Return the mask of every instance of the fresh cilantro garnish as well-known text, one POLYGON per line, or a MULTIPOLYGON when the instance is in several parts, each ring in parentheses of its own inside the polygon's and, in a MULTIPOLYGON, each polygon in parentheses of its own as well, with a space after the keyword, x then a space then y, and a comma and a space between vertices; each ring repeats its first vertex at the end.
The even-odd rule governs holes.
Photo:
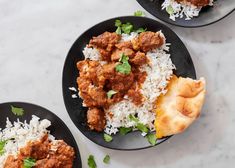
POLYGON ((148 141, 152 146, 156 145, 156 139, 157 141, 156 136, 155 134, 148 134, 146 137, 148 141))
POLYGON ((0 156, 4 154, 5 151, 4 148, 7 142, 6 140, 4 141, 0 141, 0 156))
POLYGON ((123 34, 121 33, 130 34, 131 32, 135 32, 140 33, 146 31, 146 29, 142 28, 140 28, 136 30, 134 30, 134 26, 129 22, 125 23, 123 23, 119 20, 115 20, 115 27, 117 27, 116 31, 114 31, 118 34, 123 34))
POLYGON ((145 124, 140 123, 138 118, 137 118, 133 115, 129 114, 131 115, 128 116, 130 121, 133 121, 137 123, 136 126, 136 128, 142 132, 148 133, 148 129, 147 126, 143 125, 145 124))
POLYGON ((121 28, 123 32, 123 33, 128 34, 130 34, 133 30, 134 27, 133 26, 131 23, 127 22, 126 24, 122 24, 121 28))
POLYGON ((117 27, 121 27, 122 26, 122 22, 121 21, 117 19, 116 21, 115 19, 115 26, 117 27))
POLYGON ((119 20, 115 20, 115 27, 117 27, 116 31, 114 31, 118 34, 122 34, 122 27, 121 29, 122 25, 122 22, 119 20))
POLYGON ((89 168, 96 168, 97 167, 96 163, 94 159, 94 156, 93 155, 89 155, 87 165, 88 163, 89 168))
POLYGON ((32 158, 25 158, 23 161, 23 168, 31 168, 35 166, 36 164, 36 160, 32 158))
POLYGON ((12 105, 11 104, 11 109, 12 113, 18 116, 22 116, 24 113, 24 109, 23 108, 15 107, 12 105))
POLYGON ((104 133, 104 140, 107 142, 111 142, 113 138, 112 137, 112 136, 104 133))
POLYGON ((148 28, 143 29, 145 28, 140 28, 136 30, 136 33, 141 33, 146 31, 147 29, 148 28))
POLYGON ((107 164, 110 162, 110 156, 108 155, 106 155, 103 160, 104 163, 107 164))
POLYGON ((121 27, 118 27, 115 32, 118 34, 122 34, 121 27))
POLYGON ((128 117, 130 121, 133 121, 137 123, 138 121, 139 123, 139 119, 134 116, 135 115, 130 114, 128 117))
POLYGON ((130 127, 126 128, 128 127, 121 127, 120 126, 119 131, 121 135, 125 135, 131 131, 133 129, 130 127))
POLYGON ((169 4, 166 8, 167 13, 170 15, 174 14, 174 10, 172 6, 170 5, 169 4))
POLYGON ((148 133, 148 129, 146 125, 145 127, 145 125, 141 123, 137 123, 136 128, 142 132, 148 133))
POLYGON ((145 16, 145 13, 143 11, 139 10, 136 10, 138 11, 134 12, 134 16, 145 16))
POLYGON ((108 100, 109 99, 113 96, 113 95, 117 93, 117 92, 113 90, 109 90, 107 93, 108 100))
POLYGON ((130 74, 131 70, 131 66, 128 61, 129 59, 129 57, 124 54, 123 53, 119 61, 123 63, 121 64, 116 65, 115 69, 117 70, 115 71, 122 73, 126 75, 130 74))

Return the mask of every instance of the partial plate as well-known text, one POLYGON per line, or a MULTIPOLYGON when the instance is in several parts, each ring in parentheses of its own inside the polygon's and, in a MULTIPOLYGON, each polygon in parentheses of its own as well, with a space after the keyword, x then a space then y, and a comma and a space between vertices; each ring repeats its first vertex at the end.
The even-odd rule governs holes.
MULTIPOLYGON (((95 143, 104 147, 121 150, 134 150, 146 148, 151 147, 147 140, 142 136, 140 132, 136 131, 128 134, 124 136, 118 134, 113 137, 113 141, 108 143, 104 141, 103 137, 103 133, 96 132, 90 130, 86 124, 86 118, 87 108, 82 107, 82 101, 79 97, 75 99, 71 97, 72 93, 68 88, 73 87, 77 88, 76 80, 79 74, 76 65, 77 62, 84 59, 83 49, 92 37, 101 34, 106 31, 114 32, 116 29, 114 25, 115 20, 119 19, 123 22, 129 22, 133 24, 135 28, 141 27, 146 28, 150 31, 157 31, 162 30, 166 38, 167 43, 171 43, 170 50, 171 58, 173 62, 176 66, 177 70, 175 71, 176 75, 181 76, 187 77, 196 78, 196 75, 193 63, 189 53, 185 46, 178 36, 168 27, 154 20, 144 17, 124 16, 126 17, 119 17, 107 20, 96 25, 92 27, 83 33, 75 42, 72 46, 69 52, 65 61, 63 72, 63 90, 64 102, 67 110, 72 120, 78 129, 89 139, 95 143)), ((166 137, 157 141, 157 145, 169 138, 170 137, 166 137)))
POLYGON ((40 106, 28 103, 18 102, 10 102, 6 103, 0 104, 0 116, 1 120, 0 124, 0 128, 5 128, 6 124, 6 118, 8 117, 11 122, 16 121, 18 118, 21 122, 22 121, 26 120, 28 123, 31 119, 33 114, 37 116, 41 119, 47 119, 51 121, 51 125, 48 129, 53 136, 57 139, 59 140, 59 139, 63 140, 69 145, 73 147, 75 151, 75 157, 73 165, 73 168, 82 168, 82 164, 80 155, 78 147, 74 138, 72 134, 69 129, 62 120, 53 113, 50 111, 40 106), (24 115, 20 116, 18 116, 14 115, 11 111, 11 105, 25 109, 24 110, 24 115))
POLYGON ((162 8, 161 6, 164 1, 165 0, 137 0, 140 5, 146 10, 154 16, 159 19, 170 24, 183 27, 200 27, 209 25, 214 23, 222 19, 227 16, 234 11, 235 7, 235 1, 233 0, 218 0, 214 1, 214 6, 210 7, 204 7, 200 12, 199 16, 195 17, 190 20, 186 20, 183 18, 176 18, 176 21, 169 19, 169 15, 166 11, 161 9, 162 8))

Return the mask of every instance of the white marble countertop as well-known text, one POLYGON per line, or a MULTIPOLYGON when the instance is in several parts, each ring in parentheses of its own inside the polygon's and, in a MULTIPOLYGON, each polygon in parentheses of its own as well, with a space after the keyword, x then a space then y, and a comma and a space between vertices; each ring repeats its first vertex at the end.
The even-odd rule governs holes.
POLYGON ((143 10, 135 0, 16 0, 0 0, 0 102, 17 101, 22 101, 34 103, 45 107, 54 112, 65 121, 75 137, 79 147, 82 158, 83 167, 87 168, 87 158, 89 154, 93 154, 97 162, 98 168, 156 168, 206 168, 208 167, 219 168, 223 167, 230 168, 234 167, 235 161, 235 79, 234 75, 235 71, 235 15, 234 13, 217 23, 206 27, 193 29, 187 29, 178 27, 170 26, 181 38, 190 52, 196 68, 198 77, 203 75, 207 80, 207 95, 205 104, 200 119, 196 122, 185 132, 172 138, 167 142, 153 148, 137 151, 127 152, 111 150, 98 146, 89 140, 80 133, 72 122, 67 113, 63 102, 61 80, 62 82, 62 69, 67 52, 77 37, 88 28, 99 22, 109 18, 124 15, 131 15, 137 10, 143 10), (111 165, 105 165, 101 162, 105 154, 111 155, 111 165))

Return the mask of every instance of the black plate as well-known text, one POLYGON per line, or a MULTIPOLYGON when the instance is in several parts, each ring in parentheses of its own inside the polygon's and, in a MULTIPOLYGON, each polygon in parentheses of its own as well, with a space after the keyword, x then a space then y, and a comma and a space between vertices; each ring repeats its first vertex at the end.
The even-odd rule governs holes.
POLYGON ((199 16, 194 18, 190 20, 186 20, 183 18, 176 18, 176 21, 169 19, 169 15, 166 11, 161 9, 161 6, 164 1, 165 0, 137 0, 140 5, 150 13, 154 16, 161 20, 173 25, 185 27, 199 27, 208 25, 216 22, 222 19, 234 11, 235 7, 235 0, 218 0, 214 1, 214 6, 210 7, 204 7, 200 12, 199 16))
MULTIPOLYGON (((70 116, 74 123, 81 132, 89 139, 97 144, 107 148, 123 150, 130 150, 141 149, 146 148, 151 146, 144 137, 142 137, 140 132, 133 132, 128 134, 124 136, 120 136, 119 134, 115 135, 112 142, 108 143, 103 140, 103 133, 99 133, 94 131, 90 131, 86 125, 86 113, 87 109, 82 106, 82 99, 73 99, 71 96, 71 92, 67 87, 77 87, 76 80, 78 73, 76 66, 77 61, 84 59, 82 51, 91 38, 100 34, 106 31, 114 32, 116 28, 115 29, 114 23, 116 19, 120 19, 123 22, 131 22, 136 28, 141 27, 146 28, 151 31, 156 31, 161 30, 165 35, 167 39, 167 42, 172 42, 170 52, 172 55, 172 62, 176 65, 177 69, 175 73, 181 76, 196 78, 194 66, 188 51, 185 46, 176 34, 170 29, 166 26, 154 20, 144 17, 140 17, 129 16, 125 17, 120 17, 111 19, 100 23, 92 27, 82 34, 75 42, 71 48, 66 59, 63 72, 63 93, 65 105, 70 116)), ((168 138, 161 139, 157 141, 157 145, 164 141, 168 138)))
POLYGON ((48 110, 44 108, 37 105, 27 103, 19 102, 8 102, 10 103, 6 103, 0 104, 0 117, 1 121, 0 124, 0 128, 5 128, 6 122, 6 118, 8 117, 11 122, 16 121, 18 117, 20 121, 24 121, 25 119, 28 123, 31 119, 33 114, 37 116, 41 119, 47 119, 51 121, 51 125, 48 129, 53 136, 57 139, 59 140, 59 139, 63 140, 68 144, 74 148, 75 152, 75 157, 76 157, 73 164, 73 168, 81 168, 82 164, 80 155, 78 147, 74 138, 72 134, 68 128, 62 120, 54 114, 48 110), (20 107, 24 109, 24 115, 20 116, 18 116, 14 115, 11 111, 11 105, 15 106, 16 107, 20 107))

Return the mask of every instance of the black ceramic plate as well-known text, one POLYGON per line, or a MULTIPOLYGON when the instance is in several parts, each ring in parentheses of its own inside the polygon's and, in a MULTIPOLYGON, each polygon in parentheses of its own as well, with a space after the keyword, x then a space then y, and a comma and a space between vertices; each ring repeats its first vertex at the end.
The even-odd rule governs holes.
POLYGON ((68 144, 74 148, 75 152, 75 157, 76 157, 73 164, 73 168, 82 168, 81 158, 80 155, 77 144, 72 134, 68 128, 62 120, 54 114, 48 110, 42 107, 35 105, 27 103, 17 102, 8 102, 10 103, 6 103, 0 104, 0 117, 1 121, 0 124, 0 128, 5 128, 6 122, 6 120, 7 116, 11 122, 16 121, 18 117, 20 121, 24 121, 25 119, 28 123, 31 119, 33 114, 37 116, 41 119, 47 119, 51 121, 51 125, 48 129, 53 136, 57 139, 59 140, 59 139, 63 140, 68 144), (20 107, 24 109, 24 115, 20 116, 18 116, 14 115, 11 111, 11 105, 15 106, 16 107, 20 107))
POLYGON ((164 1, 165 0, 137 0, 141 6, 154 16, 161 20, 173 25, 185 27, 199 27, 208 25, 216 22, 222 19, 234 11, 235 7, 235 0, 218 0, 214 1, 214 6, 210 7, 204 7, 201 11, 198 17, 194 17, 194 18, 190 20, 186 20, 183 18, 176 18, 176 21, 169 19, 169 15, 166 11, 161 9, 161 6, 164 1))
MULTIPOLYGON (((150 147, 150 145, 140 132, 133 132, 128 134, 124 136, 118 134, 113 137, 113 141, 108 143, 104 141, 103 137, 103 133, 99 133, 94 131, 89 130, 86 124, 86 115, 87 109, 82 106, 82 99, 73 99, 71 96, 71 91, 67 88, 72 87, 77 87, 76 80, 78 73, 76 66, 77 61, 85 59, 82 52, 83 49, 92 37, 101 34, 106 31, 114 32, 116 28, 115 29, 114 23, 116 19, 120 19, 123 22, 131 22, 136 28, 141 27, 146 28, 150 31, 157 31, 162 30, 162 31, 166 37, 168 43, 172 43, 170 48, 171 58, 173 62, 177 67, 176 74, 182 76, 195 78, 196 76, 194 66, 190 56, 186 48, 182 42, 176 34, 170 29, 166 26, 154 20, 144 17, 139 17, 129 16, 123 17, 115 18, 102 22, 92 27, 82 34, 75 42, 71 48, 67 56, 64 67, 63 74, 63 93, 65 105, 70 116, 74 123, 77 127, 87 138, 96 143, 104 147, 115 149, 124 150, 130 150, 141 149, 145 148, 150 147)), ((156 141, 158 145, 169 137, 156 141)))

